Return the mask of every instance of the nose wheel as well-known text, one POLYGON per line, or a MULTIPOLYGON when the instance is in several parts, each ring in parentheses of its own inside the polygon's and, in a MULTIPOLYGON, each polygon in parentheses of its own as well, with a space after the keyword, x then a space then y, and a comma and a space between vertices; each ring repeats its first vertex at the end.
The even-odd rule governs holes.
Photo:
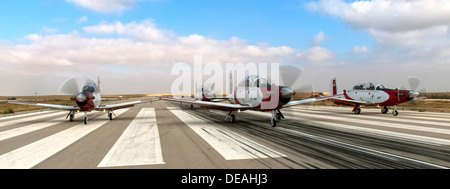
POLYGON ((276 127, 277 123, 277 115, 279 118, 280 115, 274 110, 272 110, 272 111, 271 126, 274 127, 276 127))
POLYGON ((84 112, 84 117, 83 119, 84 121, 85 126, 88 122, 87 112, 84 112))
POLYGON ((398 115, 397 106, 394 106, 394 111, 392 112, 393 114, 393 116, 397 116, 398 115))

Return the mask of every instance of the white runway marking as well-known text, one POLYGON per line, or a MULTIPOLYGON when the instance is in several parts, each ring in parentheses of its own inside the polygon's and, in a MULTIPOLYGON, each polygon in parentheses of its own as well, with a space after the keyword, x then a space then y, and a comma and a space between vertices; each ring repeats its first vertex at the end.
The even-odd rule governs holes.
MULTIPOLYGON (((416 126, 408 124, 390 123, 385 122, 389 121, 384 118, 384 122, 368 120, 368 119, 360 119, 365 117, 367 118, 367 116, 365 116, 355 115, 355 118, 349 118, 335 114, 324 114, 312 112, 305 110, 296 110, 302 112, 290 112, 290 113, 309 117, 318 118, 330 119, 339 121, 343 121, 353 123, 368 125, 372 125, 382 127, 396 128, 408 130, 412 130, 428 132, 436 133, 441 134, 450 134, 450 125, 448 129, 443 129, 428 127, 416 126)), ((432 124, 433 123, 427 122, 428 124, 432 124)))
POLYGON ((17 136, 25 134, 31 132, 49 127, 66 121, 67 120, 63 117, 52 120, 46 121, 39 123, 34 124, 5 131, 1 132, 0 133, 0 141, 4 140, 17 136))
POLYGON ((99 167, 127 166, 134 165, 163 164, 164 164, 159 134, 155 112, 155 108, 143 108, 130 124, 98 166, 99 167))
MULTIPOLYGON (((68 114, 68 112, 63 111, 65 112, 60 111, 62 112, 56 112, 50 113, 52 112, 46 112, 47 114, 36 116, 32 116, 18 119, 2 122, 0 123, 0 127, 2 127, 19 123, 21 123, 34 120, 51 117, 54 116, 68 114)), ((34 114, 33 112, 33 115, 37 115, 39 114, 34 114)), ((25 116, 21 116, 19 117, 23 117, 25 116)))
MULTIPOLYGON (((364 123, 361 123, 361 126, 355 126, 344 124, 337 123, 333 122, 333 117, 329 116, 322 116, 325 118, 331 118, 331 120, 324 121, 312 120, 303 118, 299 118, 290 116, 286 116, 285 115, 286 119, 291 119, 298 120, 304 123, 308 123, 312 125, 321 125, 325 127, 331 127, 335 129, 342 130, 347 130, 367 133, 368 134, 372 134, 396 138, 401 139, 408 141, 420 142, 421 143, 435 145, 450 145, 450 140, 437 138, 405 133, 389 131, 377 129, 363 127, 364 123)), ((263 115, 271 118, 271 114, 260 112, 249 111, 248 113, 252 114, 263 115)), ((388 121, 383 124, 390 124, 388 121)))
POLYGON ((440 117, 442 118, 427 117, 423 117, 428 114, 424 113, 423 115, 411 114, 406 114, 408 115, 403 114, 399 116, 385 115, 385 116, 380 113, 379 115, 366 115, 362 114, 358 115, 350 114, 339 114, 339 112, 332 110, 335 110, 335 108, 323 109, 325 108, 315 109, 305 109, 300 107, 296 107, 292 110, 298 111, 315 112, 313 113, 320 114, 332 114, 338 116, 342 116, 354 118, 367 118, 381 120, 385 121, 390 120, 414 123, 420 124, 424 124, 437 125, 441 126, 450 127, 449 120, 450 122, 450 118, 440 117), (430 121, 425 121, 427 120, 432 120, 430 121))
POLYGON ((28 113, 17 115, 8 116, 2 117, 1 116, 0 121, 11 119, 16 118, 31 116, 33 116, 46 113, 50 113, 52 111, 42 111, 38 112, 28 113))
POLYGON ((388 153, 359 146, 338 141, 313 135, 308 134, 284 128, 278 127, 276 129, 286 132, 305 137, 312 138, 312 139, 328 143, 334 145, 343 147, 349 149, 356 150, 361 152, 370 154, 389 159, 398 159, 400 160, 413 162, 441 169, 448 169, 448 167, 446 167, 426 162, 413 159, 393 154, 388 153))
MULTIPOLYGON (((86 125, 84 123, 77 125, 65 130, 40 140, 12 151, 4 154, 0 156, 0 169, 29 169, 57 153, 78 140, 110 121, 111 120, 96 120, 94 119, 86 125)), ((118 116, 129 109, 123 109, 115 111, 115 113, 118 116)))
POLYGON ((280 153, 256 142, 251 140, 228 129, 221 125, 212 123, 200 118, 194 116, 176 107, 167 107, 170 111, 186 124, 209 144, 219 153, 227 160, 249 159, 260 158, 285 157, 286 155, 280 153))

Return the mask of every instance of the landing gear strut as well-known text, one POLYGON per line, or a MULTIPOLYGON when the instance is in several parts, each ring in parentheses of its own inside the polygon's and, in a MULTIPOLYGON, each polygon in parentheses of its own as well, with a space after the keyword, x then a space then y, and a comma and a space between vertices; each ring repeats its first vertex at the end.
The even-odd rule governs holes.
POLYGON ((84 124, 86 125, 88 122, 87 112, 85 110, 84 115, 84 124))
POLYGON ((66 119, 69 118, 70 122, 73 122, 74 118, 75 111, 74 113, 74 111, 70 111, 68 115, 67 114, 66 119))
POLYGON ((225 120, 228 120, 226 119, 230 118, 230 122, 233 123, 235 123, 235 118, 236 120, 234 113, 233 115, 233 111, 230 111, 225 120))
POLYGON ((393 113, 392 111, 393 115, 393 116, 397 116, 398 114, 397 107, 395 104, 394 109, 393 113))
POLYGON ((278 113, 277 114, 275 110, 272 110, 272 111, 271 126, 274 127, 276 127, 277 115, 279 116, 278 113))

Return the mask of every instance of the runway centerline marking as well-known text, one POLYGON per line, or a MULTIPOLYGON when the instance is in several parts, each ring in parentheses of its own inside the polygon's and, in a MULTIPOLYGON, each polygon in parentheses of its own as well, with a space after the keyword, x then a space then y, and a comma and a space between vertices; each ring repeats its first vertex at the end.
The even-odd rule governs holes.
POLYGON ((154 108, 143 108, 122 134, 98 166, 99 167, 105 167, 126 166, 137 165, 160 164, 164 164, 159 134, 156 117, 155 110, 154 108))
MULTIPOLYGON (((0 156, 0 169, 29 169, 57 153, 73 143, 77 141, 88 134, 102 126, 111 120, 94 119, 86 125, 84 123, 74 126, 62 131, 25 146, 4 154, 0 156)), ((116 110, 115 113, 118 116, 128 110, 129 109, 124 109, 116 110)))
POLYGON ((221 125, 213 123, 201 118, 192 115, 182 110, 177 107, 166 107, 175 115, 201 137, 209 144, 220 154, 227 160, 252 159, 259 158, 263 158, 286 157, 286 155, 271 149, 265 146, 245 137, 234 132, 221 125))

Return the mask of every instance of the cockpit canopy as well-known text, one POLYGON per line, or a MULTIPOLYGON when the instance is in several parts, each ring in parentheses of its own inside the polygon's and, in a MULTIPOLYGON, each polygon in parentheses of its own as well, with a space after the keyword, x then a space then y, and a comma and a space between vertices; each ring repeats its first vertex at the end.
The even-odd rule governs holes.
POLYGON ((87 83, 82 89, 83 92, 88 92, 95 93, 96 89, 96 87, 97 87, 95 83, 87 83))
POLYGON ((356 90, 383 90, 387 89, 385 86, 380 83, 367 82, 365 83, 360 83, 354 86, 353 89, 356 90))
POLYGON ((257 75, 249 75, 251 76, 246 76, 243 80, 239 82, 238 87, 269 87, 271 86, 267 81, 266 79, 257 75))

